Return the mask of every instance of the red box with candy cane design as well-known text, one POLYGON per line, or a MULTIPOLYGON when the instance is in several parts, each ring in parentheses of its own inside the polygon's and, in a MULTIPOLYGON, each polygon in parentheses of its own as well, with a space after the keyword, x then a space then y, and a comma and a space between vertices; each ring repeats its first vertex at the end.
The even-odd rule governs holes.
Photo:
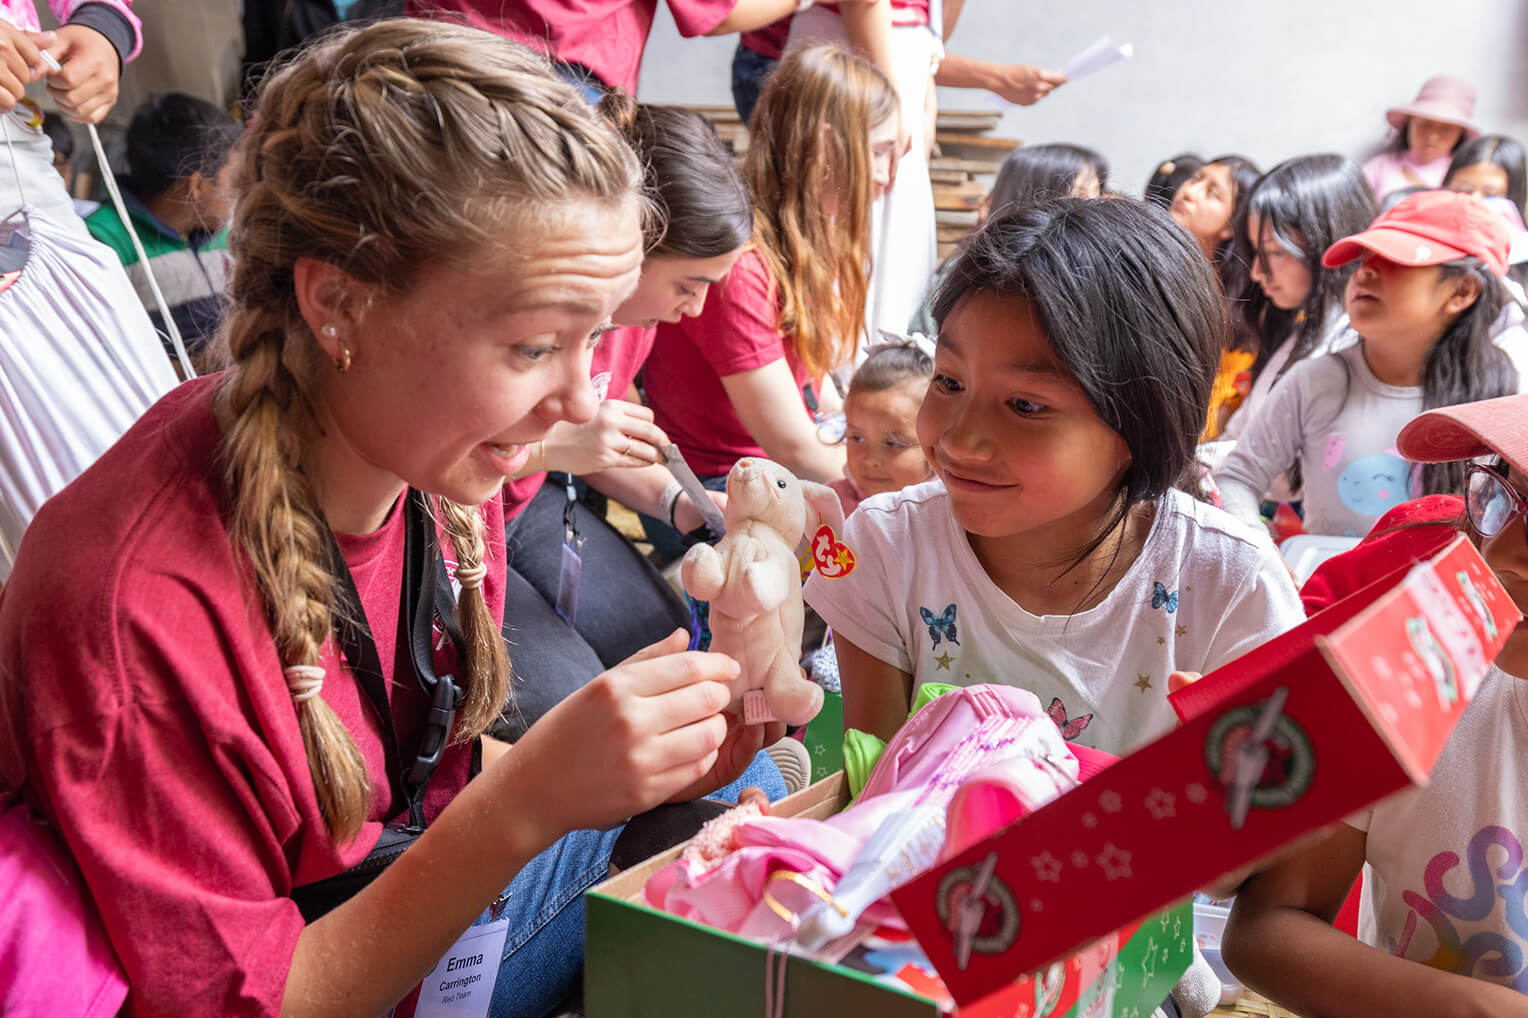
POLYGON ((1318 829, 1410 784, 1425 784, 1428 771, 1491 661, 1519 620, 1518 611, 1471 544, 1462 537, 1425 563, 1392 574, 1173 696, 1183 725, 988 840, 892 893, 896 905, 957 1002, 970 1003, 1238 869, 1308 832, 1318 829))

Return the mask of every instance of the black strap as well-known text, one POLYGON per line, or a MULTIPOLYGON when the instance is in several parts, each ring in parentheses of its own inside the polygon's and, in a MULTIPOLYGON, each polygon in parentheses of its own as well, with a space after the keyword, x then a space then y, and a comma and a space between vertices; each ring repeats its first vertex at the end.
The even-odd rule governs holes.
POLYGON ((434 669, 433 622, 437 616, 457 650, 459 661, 464 659, 465 641, 461 634, 452 593, 426 496, 410 489, 405 498, 405 558, 398 627, 400 646, 407 647, 416 677, 431 704, 413 761, 405 771, 375 640, 368 625, 353 578, 333 534, 329 535, 330 552, 339 585, 334 627, 337 640, 352 671, 383 725, 386 766, 394 802, 403 801, 408 807, 410 828, 424 828, 423 801, 428 782, 448 741, 456 707, 463 694, 451 675, 436 676, 434 669))

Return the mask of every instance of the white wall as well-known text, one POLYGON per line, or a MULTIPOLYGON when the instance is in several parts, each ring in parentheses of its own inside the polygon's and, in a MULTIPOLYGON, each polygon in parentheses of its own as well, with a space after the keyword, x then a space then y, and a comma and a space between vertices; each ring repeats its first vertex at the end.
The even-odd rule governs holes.
MULTIPOLYGON (((1158 161, 1179 151, 1239 152, 1268 168, 1284 158, 1317 151, 1337 151, 1360 157, 1384 140, 1383 109, 1408 102, 1428 75, 1446 71, 1472 80, 1480 91, 1476 117, 1486 130, 1528 140, 1528 2, 1513 0, 970 0, 949 45, 952 50, 987 59, 1058 66, 1103 33, 1135 44, 1135 58, 1059 90, 1035 107, 1008 109, 998 133, 1030 143, 1070 141, 1095 147, 1111 160, 1111 185, 1137 195, 1158 161)), ((734 39, 681 39, 662 8, 644 62, 638 97, 646 101, 730 104, 730 64, 734 39)), ((944 89, 940 101, 946 108, 995 109, 1000 102, 980 92, 944 89)))

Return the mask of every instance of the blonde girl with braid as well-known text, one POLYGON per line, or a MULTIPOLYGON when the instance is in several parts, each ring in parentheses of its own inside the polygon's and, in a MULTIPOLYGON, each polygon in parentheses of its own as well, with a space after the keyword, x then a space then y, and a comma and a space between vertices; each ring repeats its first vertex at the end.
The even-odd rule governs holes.
POLYGON ((77 862, 129 981, 128 1015, 348 1015, 412 1012, 420 984, 473 924, 506 924, 478 945, 471 993, 493 1015, 545 1014, 576 982, 581 961, 581 890, 603 874, 613 833, 594 831, 666 800, 696 796, 739 777, 765 738, 720 716, 736 666, 723 656, 685 653, 682 633, 609 670, 547 714, 513 748, 478 739, 506 702, 502 486, 554 421, 591 418, 590 351, 610 313, 635 287, 644 254, 640 170, 629 148, 530 51, 463 26, 399 19, 327 37, 270 76, 235 160, 240 180, 230 243, 236 261, 225 333, 232 367, 175 389, 35 520, 0 600, 0 787, 17 793, 56 830, 77 862), (426 829, 396 861, 321 917, 306 919, 293 898, 367 858, 387 823, 409 815, 398 774, 417 756, 431 706, 421 677, 433 669, 465 690, 421 803, 426 829), (437 632, 415 633, 404 571, 411 524, 439 541, 456 601, 434 600, 437 632))

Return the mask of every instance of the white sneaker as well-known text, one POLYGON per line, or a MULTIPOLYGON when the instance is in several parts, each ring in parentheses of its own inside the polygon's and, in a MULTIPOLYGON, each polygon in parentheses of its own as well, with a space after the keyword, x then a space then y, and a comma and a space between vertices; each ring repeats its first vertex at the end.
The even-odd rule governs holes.
POLYGON ((805 788, 811 781, 812 767, 810 754, 802 742, 792 737, 786 737, 767 747, 765 751, 777 765, 785 784, 788 794, 792 794, 805 788))

